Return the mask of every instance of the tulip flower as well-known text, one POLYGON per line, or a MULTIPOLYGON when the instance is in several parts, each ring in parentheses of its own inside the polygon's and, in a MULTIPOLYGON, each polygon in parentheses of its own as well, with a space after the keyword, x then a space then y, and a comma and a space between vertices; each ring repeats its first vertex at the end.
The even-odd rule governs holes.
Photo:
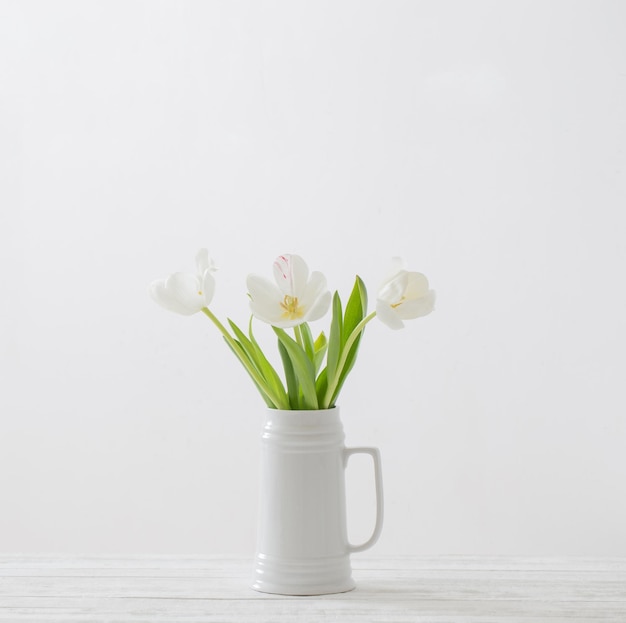
POLYGON ((331 295, 327 289, 325 277, 319 272, 315 271, 309 275, 309 270, 304 260, 298 255, 281 255, 276 260, 273 267, 275 283, 257 275, 249 275, 247 282, 251 312, 257 318, 275 327, 284 328, 294 327, 321 318, 327 311, 330 305, 331 295))
POLYGON ((152 283, 149 290, 153 300, 166 309, 184 315, 191 315, 200 311, 209 306, 213 297, 215 288, 215 281, 212 274, 215 270, 215 266, 206 249, 201 249, 196 256, 197 274, 177 272, 164 279, 157 280, 152 283))
POLYGON ((394 258, 392 271, 379 289, 375 310, 368 312, 368 296, 365 284, 358 275, 344 308, 338 291, 332 298, 332 316, 328 336, 322 331, 315 340, 307 322, 320 319, 331 307, 331 294, 328 290, 325 277, 319 272, 310 272, 304 260, 299 255, 280 255, 273 265, 274 282, 253 274, 248 276, 247 284, 252 316, 271 325, 278 339, 278 347, 284 371, 282 378, 263 352, 253 333, 251 316, 247 334, 229 317, 224 325, 209 308, 215 290, 214 265, 206 249, 201 249, 196 256, 196 274, 177 273, 153 282, 149 289, 151 297, 164 308, 185 315, 192 315, 200 311, 209 318, 219 331, 230 349, 244 367, 269 408, 299 410, 329 409, 335 406, 345 381, 354 366, 365 327, 376 317, 393 329, 403 328, 404 320, 427 315, 433 310, 435 297, 424 274, 406 271, 401 258, 394 258), (293 328, 293 337, 287 332, 286 328, 293 328))
POLYGON ((435 295, 434 291, 429 289, 428 279, 422 274, 417 272, 409 272, 404 269, 404 261, 400 258, 393 258, 393 266, 390 276, 384 281, 379 290, 377 298, 376 315, 383 323, 393 329, 399 329, 404 327, 403 320, 418 318, 427 315, 434 309, 435 295))

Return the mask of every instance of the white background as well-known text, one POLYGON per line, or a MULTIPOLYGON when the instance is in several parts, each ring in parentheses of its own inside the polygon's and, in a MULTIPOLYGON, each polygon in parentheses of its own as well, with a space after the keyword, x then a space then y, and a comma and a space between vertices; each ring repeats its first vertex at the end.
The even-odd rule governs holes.
MULTIPOLYGON (((626 4, 617 1, 561 2, 6 2, 0 1, 0 317, 0 552, 225 553, 254 554, 259 436, 264 405, 211 324, 201 315, 185 318, 159 309, 146 295, 149 282, 177 270, 192 270, 195 251, 206 245, 220 266, 214 312, 245 324, 248 315, 245 279, 249 271, 268 275, 278 253, 299 253, 345 296, 358 272, 373 296, 391 255, 399 255, 428 276, 439 297, 436 312, 396 333, 373 321, 340 401, 348 445, 380 446, 386 487, 386 526, 375 553, 626 554, 626 329, 626 202, 626 4)), ((372 520, 371 472, 365 457, 348 474, 351 540, 367 538, 372 520)))

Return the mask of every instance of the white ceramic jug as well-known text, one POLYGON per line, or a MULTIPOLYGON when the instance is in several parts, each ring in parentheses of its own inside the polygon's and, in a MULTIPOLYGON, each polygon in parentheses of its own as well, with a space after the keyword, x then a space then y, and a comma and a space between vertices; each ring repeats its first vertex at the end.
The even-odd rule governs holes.
POLYGON ((349 591, 355 587, 351 571, 350 554, 368 549, 376 542, 381 532, 383 517, 383 500, 380 455, 377 448, 345 448, 344 435, 338 408, 304 411, 267 409, 262 437, 259 517, 254 589, 262 592, 292 595, 316 595, 349 591), (372 455, 374 463, 376 495, 376 521, 372 536, 363 544, 351 545, 347 536, 345 489, 345 470, 349 457, 357 452, 372 455))

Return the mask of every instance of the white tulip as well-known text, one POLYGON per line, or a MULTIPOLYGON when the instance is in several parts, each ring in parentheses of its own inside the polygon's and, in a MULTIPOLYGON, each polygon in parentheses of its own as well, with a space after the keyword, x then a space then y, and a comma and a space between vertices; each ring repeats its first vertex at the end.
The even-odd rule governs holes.
POLYGON ((327 288, 325 277, 320 272, 314 271, 309 276, 309 270, 304 260, 298 255, 281 255, 273 264, 275 283, 256 275, 249 275, 247 281, 251 312, 257 318, 276 327, 284 328, 292 327, 321 318, 327 311, 330 305, 331 295, 327 288))
POLYGON ((403 320, 418 318, 429 314, 434 308, 435 292, 429 289, 428 279, 422 274, 417 272, 408 272, 404 267, 404 261, 400 258, 393 258, 393 266, 389 277, 384 281, 379 290, 377 298, 376 315, 383 323, 393 329, 399 329, 404 327, 403 320))
POLYGON ((161 306, 171 311, 185 315, 192 315, 209 306, 213 297, 215 289, 215 281, 212 274, 215 270, 215 266, 206 249, 201 249, 196 256, 197 274, 177 272, 164 279, 157 280, 152 283, 149 290, 152 298, 161 306))

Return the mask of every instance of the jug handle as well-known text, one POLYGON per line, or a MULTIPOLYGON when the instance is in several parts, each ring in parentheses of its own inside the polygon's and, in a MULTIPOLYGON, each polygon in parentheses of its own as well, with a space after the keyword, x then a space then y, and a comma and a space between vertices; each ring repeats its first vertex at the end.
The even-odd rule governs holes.
POLYGON ((357 447, 353 448, 344 448, 344 466, 346 466, 348 460, 351 455, 361 453, 368 454, 372 457, 374 464, 375 487, 376 495, 376 518, 374 530, 371 537, 366 541, 359 545, 353 545, 348 542, 348 552, 353 553, 360 552, 370 548, 374 545, 380 536, 382 528, 384 511, 382 477, 380 453, 377 447, 357 447))

